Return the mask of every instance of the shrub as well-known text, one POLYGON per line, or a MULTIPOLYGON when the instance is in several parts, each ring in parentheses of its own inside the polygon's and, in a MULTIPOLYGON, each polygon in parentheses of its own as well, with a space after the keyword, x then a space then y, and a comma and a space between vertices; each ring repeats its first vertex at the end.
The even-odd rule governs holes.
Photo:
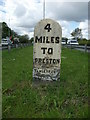
POLYGON ((79 40, 78 43, 79 41, 79 45, 83 45, 88 44, 86 45, 90 46, 90 40, 79 40))

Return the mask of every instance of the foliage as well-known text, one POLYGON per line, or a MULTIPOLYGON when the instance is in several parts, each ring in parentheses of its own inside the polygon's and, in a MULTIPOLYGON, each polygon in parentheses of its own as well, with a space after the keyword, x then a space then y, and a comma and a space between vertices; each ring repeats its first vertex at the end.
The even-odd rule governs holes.
POLYGON ((72 36, 77 39, 80 38, 82 38, 82 30, 78 28, 75 29, 75 31, 74 29, 72 33, 71 31, 71 36, 72 36))
POLYGON ((63 38, 61 39, 66 41, 66 45, 67 44, 68 38, 64 37, 61 37, 63 38))
POLYGON ((80 52, 82 51, 71 50, 66 48, 62 49, 61 60, 60 83, 58 82, 47 82, 47 84, 36 84, 32 82, 33 56, 33 48, 31 47, 25 47, 27 48, 23 48, 13 49, 8 53, 7 49, 2 52, 2 83, 3 101, 2 99, 3 104, 2 115, 3 113, 3 118, 88 118, 88 53, 80 52))
POLYGON ((66 41, 66 45, 67 44, 68 38, 64 37, 61 37, 63 38, 61 39, 66 41))
POLYGON ((0 42, 1 44, 2 32, 2 23, 0 23, 0 42))
POLYGON ((85 45, 85 44, 89 46, 90 46, 90 40, 88 40, 85 38, 81 39, 83 40, 78 39, 79 45, 85 45))
POLYGON ((5 37, 10 36, 10 30, 6 23, 4 21, 2 24, 2 38, 7 38, 5 37))
POLYGON ((28 43, 29 40, 29 36, 27 35, 23 35, 19 37, 20 42, 23 43, 28 43))
POLYGON ((62 40, 66 40, 67 42, 68 38, 64 37, 62 37, 62 40))
POLYGON ((17 33, 12 30, 11 31, 11 27, 10 29, 7 24, 4 22, 2 24, 2 38, 4 38, 12 36, 17 36, 17 33))
POLYGON ((30 40, 31 44, 32 42, 33 44, 34 38, 33 36, 30 40))
POLYGON ((18 37, 21 43, 27 43, 29 40, 29 36, 27 35, 22 35, 22 36, 17 34, 14 30, 11 30, 11 28, 9 28, 7 24, 4 22, 2 24, 2 38, 10 37, 13 42, 13 39, 16 37, 18 37))

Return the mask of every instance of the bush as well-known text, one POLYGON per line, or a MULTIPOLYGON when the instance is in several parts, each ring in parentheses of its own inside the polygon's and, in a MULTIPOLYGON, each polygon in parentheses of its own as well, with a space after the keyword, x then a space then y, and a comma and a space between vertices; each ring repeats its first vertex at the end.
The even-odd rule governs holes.
POLYGON ((78 43, 79 41, 79 45, 83 45, 88 44, 86 45, 90 46, 90 40, 79 40, 78 43))

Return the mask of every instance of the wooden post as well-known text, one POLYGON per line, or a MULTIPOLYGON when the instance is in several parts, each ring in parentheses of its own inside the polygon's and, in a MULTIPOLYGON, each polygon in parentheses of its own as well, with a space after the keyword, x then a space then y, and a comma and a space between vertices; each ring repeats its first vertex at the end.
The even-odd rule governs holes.
POLYGON ((18 48, 18 44, 16 44, 16 48, 18 48))
POLYGON ((87 44, 85 44, 85 52, 87 52, 87 44))
POLYGON ((9 53, 11 49, 11 45, 8 45, 8 51, 9 53))

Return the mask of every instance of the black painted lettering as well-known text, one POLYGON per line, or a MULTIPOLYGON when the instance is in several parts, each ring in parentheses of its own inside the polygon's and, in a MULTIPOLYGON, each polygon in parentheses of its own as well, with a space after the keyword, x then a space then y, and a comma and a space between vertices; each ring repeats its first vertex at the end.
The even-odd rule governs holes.
POLYGON ((48 64, 48 59, 46 59, 46 64, 48 64))
POLYGON ((45 59, 43 59, 43 63, 45 63, 45 59))
POLYGON ((45 70, 43 70, 43 73, 45 73, 45 70))
POLYGON ((50 43, 50 42, 47 36, 46 38, 46 43, 50 43))
POLYGON ((54 43, 54 37, 51 37, 51 43, 54 43))
POLYGON ((49 33, 51 29, 50 27, 50 24, 48 24, 44 27, 45 31, 46 29, 49 33))
POLYGON ((55 58, 54 60, 53 58, 53 64, 57 63, 56 62, 55 58))
POLYGON ((48 54, 53 54, 53 48, 48 48, 48 54))
POLYGON ((45 64, 59 64, 60 63, 60 59, 50 59, 42 58, 44 59, 40 58, 35 58, 34 61, 35 63, 42 64, 42 63, 45 64))
POLYGON ((35 59, 35 63, 37 63, 38 59, 36 57, 35 59))
POLYGON ((48 49, 43 47, 40 49, 43 50, 43 54, 47 53, 44 51, 48 49))
POLYGON ((59 64, 60 63, 60 59, 57 59, 57 63, 59 64))
POLYGON ((55 39, 55 43, 59 43, 60 37, 56 37, 55 39))
POLYGON ((39 58, 38 63, 40 63, 41 65, 42 60, 43 59, 39 58))
POLYGON ((45 43, 45 36, 43 36, 43 43, 45 43))
POLYGON ((48 59, 50 60, 50 65, 52 61, 52 59, 48 59))
POLYGON ((40 37, 36 36, 35 39, 35 43, 42 43, 42 36, 40 37))

